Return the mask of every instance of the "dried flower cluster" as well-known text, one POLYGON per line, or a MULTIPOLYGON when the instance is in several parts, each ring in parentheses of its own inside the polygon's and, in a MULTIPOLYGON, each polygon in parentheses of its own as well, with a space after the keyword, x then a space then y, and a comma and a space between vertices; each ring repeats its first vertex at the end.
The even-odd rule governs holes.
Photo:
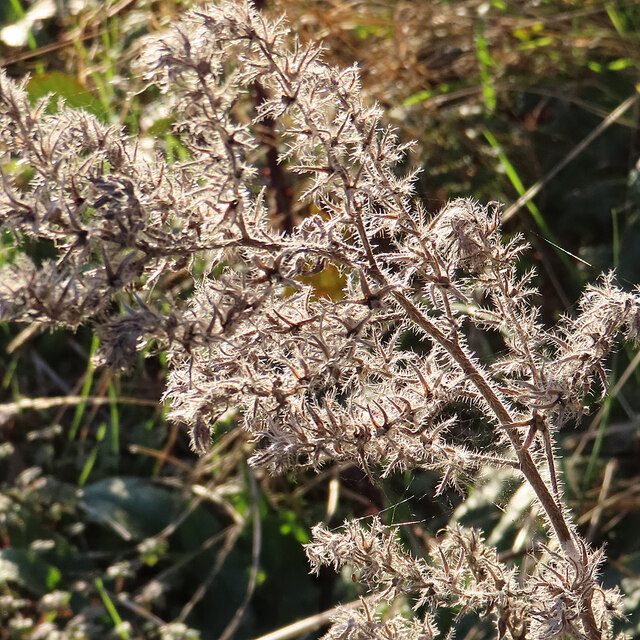
POLYGON ((594 384, 605 390, 603 363, 619 333, 636 342, 640 337, 640 294, 620 291, 610 275, 584 293, 578 316, 545 329, 533 304, 532 272, 520 273, 516 263, 525 246, 521 238, 502 239, 498 207, 458 199, 431 217, 413 200, 413 173, 399 177, 394 169, 406 149, 382 120, 381 111, 362 102, 357 69, 336 69, 322 63, 320 47, 304 47, 291 38, 283 22, 268 22, 249 4, 228 2, 191 13, 167 33, 145 43, 138 71, 165 93, 189 161, 169 163, 160 156, 146 159, 120 128, 105 126, 89 114, 63 108, 50 114, 45 100, 32 107, 22 86, 0 74, 0 149, 4 169, 0 211, 3 228, 12 232, 16 249, 41 246, 53 257, 39 261, 13 250, 0 272, 0 318, 72 327, 93 323, 101 338, 101 362, 120 369, 150 340, 169 352, 172 365, 167 391, 174 419, 189 425, 195 450, 206 449, 213 424, 228 408, 242 408, 244 427, 256 442, 252 463, 277 471, 338 461, 355 461, 368 473, 433 468, 442 474, 439 492, 481 466, 512 467, 529 483, 547 520, 551 541, 531 575, 518 576, 516 568, 504 566, 475 530, 447 529, 424 560, 405 553, 392 530, 375 520, 368 529, 352 523, 337 533, 318 527, 307 550, 313 567, 349 565, 376 599, 360 612, 343 612, 328 635, 332 638, 432 638, 437 632, 431 613, 440 605, 493 615, 500 637, 550 639, 566 637, 595 640, 610 637, 619 595, 601 588, 597 573, 603 556, 586 548, 564 508, 555 469, 551 434, 570 418, 580 417, 594 384), (314 203, 315 209, 288 233, 277 230, 258 171, 263 163, 259 124, 266 119, 277 124, 282 162, 308 182, 300 198, 314 203), (193 270, 196 257, 207 266, 187 307, 172 298, 161 282, 174 270, 193 270), (502 358, 487 365, 473 352, 464 334, 471 324, 500 338, 502 358), (340 296, 318 297, 306 277, 335 266, 346 282, 340 296), (382 619, 374 604, 409 596, 426 617, 382 619), (459 435, 459 408, 483 418, 482 447, 459 435), (401 338, 410 330, 423 341, 421 352, 400 349, 401 338), (17 160, 33 172, 26 186, 17 184, 18 171, 5 168, 17 160), (253 114, 247 97, 257 86, 262 97, 253 114))

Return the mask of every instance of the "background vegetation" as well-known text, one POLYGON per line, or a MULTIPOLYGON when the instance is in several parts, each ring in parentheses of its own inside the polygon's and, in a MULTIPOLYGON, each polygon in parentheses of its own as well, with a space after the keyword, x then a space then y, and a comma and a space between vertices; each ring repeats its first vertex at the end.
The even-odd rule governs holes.
MULTIPOLYGON (((355 467, 329 468, 320 474, 275 479, 249 470, 245 462, 250 448, 232 417, 218 425, 213 448, 204 458, 194 456, 181 429, 166 422, 161 401, 166 366, 162 356, 147 354, 129 376, 118 377, 90 363, 99 342, 89 331, 42 333, 37 326, 4 326, 0 335, 0 638, 253 638, 359 595, 349 575, 310 577, 301 547, 317 520, 337 525, 347 516, 381 515, 389 522, 407 522, 402 535, 416 553, 450 519, 479 526, 505 556, 524 563, 537 529, 526 495, 514 491, 507 477, 493 474, 462 498, 453 493, 437 504, 427 498, 438 479, 426 473, 395 478, 374 485, 355 467)), ((382 104, 404 138, 418 140, 411 161, 423 166, 420 194, 431 211, 457 195, 504 202, 507 232, 524 231, 533 249, 529 258, 540 265, 541 305, 549 321, 571 309, 583 284, 612 267, 625 287, 640 282, 640 7, 634 1, 435 2, 280 0, 260 3, 268 13, 286 12, 293 29, 304 39, 324 39, 328 60, 361 66, 365 94, 382 104), (539 193, 517 209, 510 206, 531 186, 540 184, 539 193)), ((193 3, 178 1, 11 0, 0 4, 0 57, 14 78, 30 73, 29 92, 34 99, 51 92, 141 136, 148 152, 158 148, 175 159, 186 154, 159 99, 129 68, 139 52, 139 37, 166 25, 193 3)), ((611 397, 574 428, 565 428, 558 441, 571 509, 594 545, 607 544, 606 584, 620 584, 627 595, 628 618, 620 627, 636 637, 640 634, 640 482, 638 477, 640 377, 633 352, 622 349, 610 361, 611 397)), ((295 178, 269 160, 268 150, 278 143, 266 125, 264 178, 276 216, 273 224, 292 225, 308 212, 297 205, 295 178)), ((336 274, 330 271, 315 275, 318 294, 331 296, 340 288, 336 274)), ((163 285, 180 297, 188 297, 193 283, 181 272, 163 285)), ((480 638, 492 631, 469 620, 467 638, 480 638)), ((23 166, 2 166, 2 171, 30 179, 23 166)))

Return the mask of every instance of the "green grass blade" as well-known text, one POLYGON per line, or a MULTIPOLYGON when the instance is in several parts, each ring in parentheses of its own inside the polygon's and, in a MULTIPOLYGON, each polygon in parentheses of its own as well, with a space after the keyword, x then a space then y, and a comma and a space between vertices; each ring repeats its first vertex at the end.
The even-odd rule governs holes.
POLYGON ((112 382, 108 389, 108 393, 110 400, 111 433, 111 444, 112 452, 116 457, 119 456, 120 444, 119 432, 120 424, 116 390, 114 385, 112 382))
POLYGON ((96 436, 96 444, 91 451, 84 465, 78 480, 78 486, 83 487, 86 483, 95 463, 101 443, 104 439, 106 432, 106 424, 102 423, 98 429, 96 436))
POLYGON ((476 35, 476 54, 480 67, 480 77, 485 104, 488 112, 493 114, 497 105, 497 98, 492 76, 491 72, 491 68, 496 66, 495 60, 491 57, 486 39, 480 27, 476 35))
MULTIPOLYGON (((96 352, 99 345, 99 338, 94 334, 90 350, 89 361, 88 363, 84 381, 80 395, 85 398, 88 397, 92 386, 95 367, 93 361, 93 357, 96 352)), ((75 439, 86 408, 86 400, 77 406, 72 424, 69 431, 68 438, 70 441, 75 439)))
MULTIPOLYGON (((105 588, 101 578, 96 578, 95 581, 96 588, 97 588, 104 605, 108 613, 116 628, 122 626, 122 620, 115 607, 105 588)), ((124 627, 116 633, 121 640, 129 640, 130 635, 126 629, 124 627)))

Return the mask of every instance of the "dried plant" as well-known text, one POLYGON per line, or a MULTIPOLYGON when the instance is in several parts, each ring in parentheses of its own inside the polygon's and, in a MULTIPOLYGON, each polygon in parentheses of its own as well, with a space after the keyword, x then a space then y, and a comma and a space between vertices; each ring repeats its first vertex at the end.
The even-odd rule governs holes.
POLYGON ((598 584, 602 552, 587 548, 565 508, 556 470, 553 434, 570 419, 580 418, 594 386, 607 391, 603 363, 619 334, 636 342, 640 339, 640 294, 620 291, 610 273, 584 293, 577 318, 564 318, 556 328, 544 327, 534 303, 533 271, 519 272, 517 260, 526 247, 519 235, 505 241, 500 232, 499 205, 456 200, 432 217, 413 199, 414 172, 400 177, 395 169, 405 151, 377 108, 361 100, 357 68, 339 69, 323 64, 320 46, 301 46, 282 21, 268 22, 249 4, 227 2, 192 12, 165 34, 149 38, 141 49, 138 72, 165 94, 189 160, 169 164, 160 154, 146 158, 123 130, 62 106, 50 114, 47 99, 32 107, 22 85, 0 74, 0 144, 3 166, 17 160, 34 173, 23 186, 16 170, 4 171, 0 203, 3 226, 14 238, 0 275, 1 319, 71 327, 92 323, 101 337, 101 363, 124 369, 137 351, 150 343, 170 353, 171 369, 167 390, 172 419, 188 425, 195 450, 206 450, 214 423, 228 408, 241 408, 244 427, 256 443, 251 463, 274 471, 348 461, 357 463, 370 475, 419 468, 441 472, 438 492, 471 478, 479 467, 513 468, 534 491, 551 539, 527 576, 502 563, 476 530, 449 527, 422 559, 404 552, 394 531, 375 518, 368 528, 352 522, 336 533, 319 525, 307 550, 313 568, 349 565, 374 598, 361 612, 345 611, 330 630, 329 638, 432 638, 437 633, 432 613, 441 605, 493 616, 499 637, 548 639, 566 637, 594 640, 611 636, 620 596, 598 584), (263 165, 260 123, 267 119, 278 127, 281 163, 307 180, 299 200, 313 202, 314 210, 289 232, 278 231, 258 169, 263 165), (172 271, 186 270, 197 278, 196 259, 205 267, 186 306, 161 285, 172 271), (338 297, 319 297, 306 278, 331 266, 340 270, 346 284, 338 297), (470 326, 492 334, 502 357, 488 363, 473 352, 465 336, 470 326), (423 617, 383 619, 376 603, 410 597, 423 617), (477 416, 483 444, 460 434, 460 411, 477 416), (421 339, 422 350, 401 350, 400 339, 410 330, 421 339), (40 261, 26 257, 34 245, 54 256, 40 261), (253 115, 248 97, 258 86, 261 99, 253 115))

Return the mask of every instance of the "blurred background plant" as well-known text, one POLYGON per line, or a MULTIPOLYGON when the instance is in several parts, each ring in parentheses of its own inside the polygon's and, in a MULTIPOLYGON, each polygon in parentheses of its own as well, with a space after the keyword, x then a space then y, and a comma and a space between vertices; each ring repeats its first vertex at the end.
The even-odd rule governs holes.
MULTIPOLYGON (((319 474, 275 479, 249 470, 245 462, 250 450, 231 413, 217 423, 213 447, 205 457, 195 458, 182 431, 166 423, 161 400, 166 370, 164 356, 147 354, 127 376, 117 377, 90 364, 100 341, 87 330, 41 333, 35 326, 1 326, 0 482, 0 638, 251 638, 357 597, 358 587, 347 574, 311 579, 301 547, 317 520, 337 525, 346 517, 379 514, 389 522, 412 522, 402 527, 403 538, 417 554, 449 520, 480 526, 505 557, 524 564, 540 531, 525 490, 517 490, 508 474, 486 475, 463 497, 448 493, 439 504, 426 499, 438 479, 427 473, 407 474, 374 485, 355 467, 330 468, 319 474)), ((431 211, 458 195, 505 202, 507 232, 523 231, 533 248, 531 262, 540 262, 541 307, 549 321, 572 308, 583 283, 614 267, 621 283, 640 283, 640 5, 630 1, 398 2, 391 0, 279 0, 258 3, 269 15, 284 12, 302 40, 324 40, 328 61, 361 66, 364 94, 382 105, 404 139, 418 140, 410 162, 421 165, 420 195, 431 211), (539 192, 517 208, 512 205, 535 184, 539 192)), ((37 0, 0 3, 0 54, 2 64, 14 78, 31 73, 28 88, 33 101, 49 92, 141 137, 142 151, 162 150, 170 159, 187 157, 160 97, 129 70, 139 52, 141 35, 161 30, 194 3, 177 0, 37 0)), ((609 363, 610 397, 575 429, 565 428, 558 439, 568 497, 586 536, 596 545, 607 544, 606 586, 620 584, 627 595, 628 618, 619 627, 636 638, 640 633, 640 484, 636 462, 640 453, 640 374, 631 351, 620 350, 609 363)), ((307 214, 295 198, 303 186, 268 154, 277 148, 277 135, 264 123, 264 176, 276 225, 289 226, 307 214)), ((318 295, 337 295, 342 286, 336 271, 313 276, 318 295)), ((193 285, 185 271, 161 286, 175 297, 187 297, 193 285)), ((469 617, 466 638, 489 637, 493 630, 469 617)), ((28 167, 2 166, 2 171, 29 180, 28 167)), ((320 633, 310 622, 310 637, 320 633)), ((439 627, 447 629, 446 612, 439 627)))

